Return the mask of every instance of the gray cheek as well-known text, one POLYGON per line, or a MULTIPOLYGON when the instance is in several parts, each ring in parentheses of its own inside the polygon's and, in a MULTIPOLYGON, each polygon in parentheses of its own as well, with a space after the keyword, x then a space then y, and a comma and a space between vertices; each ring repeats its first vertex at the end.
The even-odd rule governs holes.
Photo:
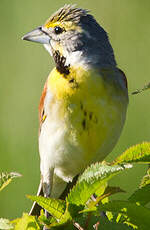
POLYGON ((63 42, 63 46, 65 47, 66 51, 70 53, 70 52, 74 52, 76 49, 75 44, 70 40, 68 39, 63 42))
POLYGON ((84 46, 84 42, 81 40, 79 35, 71 34, 70 35, 65 37, 66 38, 62 40, 62 44, 68 52, 73 52, 82 50, 84 46))

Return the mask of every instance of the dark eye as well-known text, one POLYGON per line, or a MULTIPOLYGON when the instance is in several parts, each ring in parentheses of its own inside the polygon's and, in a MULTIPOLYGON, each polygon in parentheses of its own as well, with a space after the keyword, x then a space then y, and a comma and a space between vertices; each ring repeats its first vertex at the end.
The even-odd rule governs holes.
POLYGON ((61 27, 57 26, 54 28, 55 33, 58 34, 62 33, 63 31, 63 29, 61 27))

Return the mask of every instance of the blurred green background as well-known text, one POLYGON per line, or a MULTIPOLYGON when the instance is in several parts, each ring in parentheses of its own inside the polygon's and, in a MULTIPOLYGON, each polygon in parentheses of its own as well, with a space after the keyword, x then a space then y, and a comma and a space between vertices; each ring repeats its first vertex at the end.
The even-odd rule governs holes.
MULTIPOLYGON (((150 80, 150 15, 150 0, 125 0, 106 0, 85 1, 77 0, 74 2, 59 0, 55 1, 45 0, 0 0, 0 85, 0 171, 16 171, 21 173, 23 177, 16 180, 0 193, 0 217, 4 217, 13 218, 21 216, 23 211, 28 211, 32 203, 24 196, 27 194, 35 194, 38 186, 40 176, 39 169, 38 140, 38 104, 43 85, 54 63, 42 46, 37 44, 20 40, 23 35, 41 24, 56 10, 66 3, 75 3, 79 6, 91 10, 91 12, 102 26, 107 30, 114 50, 119 67, 123 69, 128 79, 130 102, 127 117, 126 124, 121 137, 116 147, 107 159, 112 160, 116 156, 130 146, 145 140, 150 140, 150 91, 146 91, 142 94, 131 96, 131 92, 149 82, 150 80)), ((122 188, 127 190, 131 193, 137 184, 139 179, 144 175, 146 168, 139 165, 134 169, 127 172, 116 178, 112 183, 119 182, 122 188)), ((121 199, 127 195, 122 195, 121 199)))

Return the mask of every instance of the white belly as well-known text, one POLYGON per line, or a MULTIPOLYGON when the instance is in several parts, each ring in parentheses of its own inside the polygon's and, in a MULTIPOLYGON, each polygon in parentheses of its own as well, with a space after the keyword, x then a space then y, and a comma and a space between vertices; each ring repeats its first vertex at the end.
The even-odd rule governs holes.
POLYGON ((41 132, 39 138, 39 149, 41 161, 41 171, 42 175, 48 174, 50 172, 48 172, 50 168, 54 168, 54 173, 68 182, 69 181, 82 170, 85 164, 83 155, 83 151, 84 150, 80 149, 79 145, 75 140, 70 141, 69 137, 70 133, 70 131, 67 126, 66 127, 65 121, 58 121, 57 118, 52 120, 52 119, 51 115, 50 117, 46 119, 42 126, 41 132))
MULTIPOLYGON (((39 149, 41 161, 41 172, 42 176, 48 180, 49 170, 53 168, 56 175, 61 178, 66 182, 71 181, 73 177, 83 171, 85 167, 91 163, 98 161, 103 160, 108 153, 112 150, 118 139, 124 123, 125 117, 125 110, 121 115, 120 110, 118 113, 120 117, 110 126, 111 118, 103 117, 101 123, 109 127, 105 140, 101 143, 101 138, 103 134, 98 126, 97 128, 98 132, 96 132, 99 139, 99 144, 96 149, 93 149, 88 151, 84 146, 89 145, 91 140, 86 137, 87 142, 82 147, 77 136, 79 136, 80 130, 75 130, 74 128, 74 133, 72 135, 72 122, 74 121, 80 124, 81 124, 83 119, 80 112, 74 113, 80 109, 76 108, 77 105, 70 105, 72 109, 72 113, 70 116, 75 118, 74 120, 70 120, 64 115, 64 119, 60 119, 59 114, 59 109, 62 105, 57 103, 53 107, 53 108, 47 115, 47 117, 42 125, 41 132, 39 138, 39 149), (109 123, 107 125, 107 119, 109 123)), ((111 117, 111 110, 106 113, 111 117)), ((77 129, 81 126, 77 127, 77 129)))

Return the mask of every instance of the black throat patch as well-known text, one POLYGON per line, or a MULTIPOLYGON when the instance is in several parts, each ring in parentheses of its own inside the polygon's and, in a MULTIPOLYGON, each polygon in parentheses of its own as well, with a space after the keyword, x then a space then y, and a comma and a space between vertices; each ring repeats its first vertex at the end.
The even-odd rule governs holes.
POLYGON ((64 75, 64 77, 70 73, 69 68, 71 66, 67 66, 65 65, 66 59, 64 56, 61 56, 59 51, 58 50, 54 52, 53 55, 54 60, 56 65, 56 69, 62 74, 64 75))

